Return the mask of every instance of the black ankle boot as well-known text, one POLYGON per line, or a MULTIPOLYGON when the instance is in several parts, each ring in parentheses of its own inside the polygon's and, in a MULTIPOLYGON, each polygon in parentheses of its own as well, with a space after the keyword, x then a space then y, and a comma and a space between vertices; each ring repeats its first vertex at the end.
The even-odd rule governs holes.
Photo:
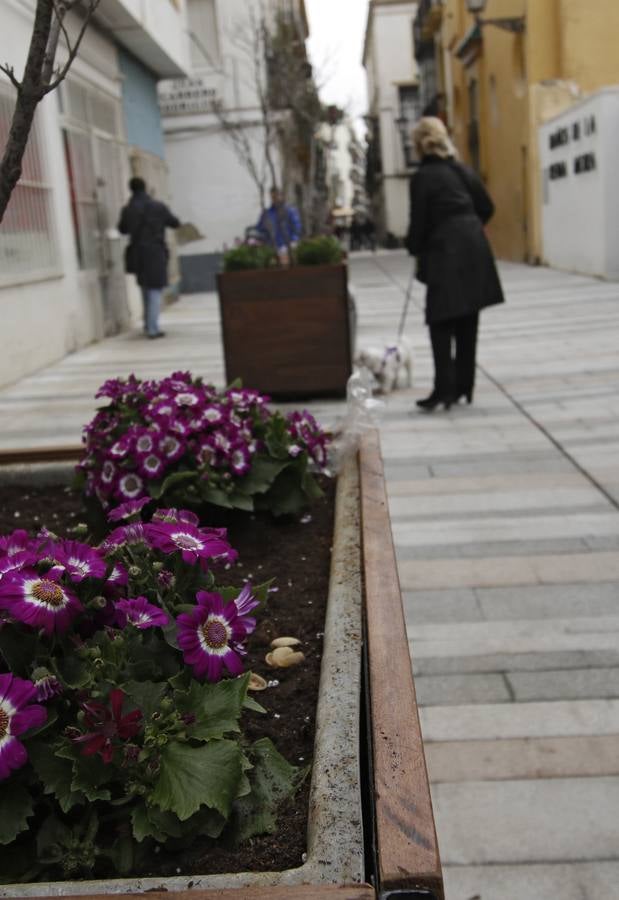
POLYGON ((473 397, 473 393, 472 389, 465 391, 460 391, 454 398, 454 403, 459 403, 460 399, 465 398, 468 405, 472 404, 473 397))
POLYGON ((449 409, 453 401, 451 397, 441 395, 440 393, 435 390, 426 398, 418 401, 415 404, 421 409, 427 411, 433 411, 438 405, 443 405, 446 411, 449 409))

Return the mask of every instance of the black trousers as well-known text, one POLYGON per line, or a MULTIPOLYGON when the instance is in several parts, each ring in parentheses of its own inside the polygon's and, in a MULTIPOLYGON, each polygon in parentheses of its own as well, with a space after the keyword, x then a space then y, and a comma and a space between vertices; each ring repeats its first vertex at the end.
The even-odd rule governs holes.
POLYGON ((479 312, 471 315, 436 323, 429 326, 435 369, 434 391, 442 397, 457 397, 463 394, 473 394, 475 378, 475 367, 479 312))

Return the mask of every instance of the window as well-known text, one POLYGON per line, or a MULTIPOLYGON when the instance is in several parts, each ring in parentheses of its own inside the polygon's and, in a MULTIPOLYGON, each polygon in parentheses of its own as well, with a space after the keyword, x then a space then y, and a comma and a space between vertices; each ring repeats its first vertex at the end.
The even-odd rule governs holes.
POLYGON ((405 166, 408 168, 414 167, 416 160, 411 135, 412 129, 420 114, 420 105, 419 90, 417 85, 405 85, 398 88, 399 95, 400 117, 399 124, 401 132, 403 151, 405 166))
MULTIPOLYGON (((59 262, 52 207, 52 188, 49 180, 48 165, 38 112, 34 120, 22 165, 22 175, 13 192, 0 227, 0 284, 57 271, 59 262)), ((10 90, 0 86, 0 157, 6 145, 15 103, 10 90)))
POLYGON ((187 6, 191 64, 193 68, 212 69, 217 67, 219 63, 219 49, 215 5, 214 0, 188 0, 187 6))
POLYGON ((120 114, 119 101, 71 77, 61 85, 60 94, 63 117, 63 146, 68 179, 71 210, 79 268, 83 270, 97 269, 105 265, 102 237, 106 229, 113 225, 121 204, 123 163, 119 130, 120 114))

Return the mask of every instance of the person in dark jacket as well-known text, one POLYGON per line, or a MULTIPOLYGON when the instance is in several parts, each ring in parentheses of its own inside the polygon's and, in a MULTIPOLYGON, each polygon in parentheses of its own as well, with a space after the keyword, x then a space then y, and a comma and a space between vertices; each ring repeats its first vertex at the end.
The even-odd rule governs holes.
POLYGON ((426 322, 429 327, 435 370, 434 389, 427 398, 417 401, 417 406, 429 412, 441 403, 446 409, 464 396, 469 404, 473 397, 479 312, 484 307, 503 302, 504 298, 493 255, 483 227, 494 214, 494 205, 479 177, 454 159, 455 151, 442 121, 434 117, 423 117, 414 128, 413 137, 421 163, 410 184, 410 224, 406 243, 409 253, 417 258, 417 278, 426 284, 426 322))
POLYGON ((159 319, 163 290, 168 282, 167 276, 168 250, 165 241, 165 228, 179 228, 180 222, 170 211, 166 205, 150 197, 147 192, 144 180, 134 176, 128 183, 132 195, 128 204, 122 209, 118 226, 120 232, 131 237, 126 259, 132 262, 126 269, 135 275, 142 292, 144 319, 144 331, 149 339, 162 338, 166 334, 159 329, 159 319))

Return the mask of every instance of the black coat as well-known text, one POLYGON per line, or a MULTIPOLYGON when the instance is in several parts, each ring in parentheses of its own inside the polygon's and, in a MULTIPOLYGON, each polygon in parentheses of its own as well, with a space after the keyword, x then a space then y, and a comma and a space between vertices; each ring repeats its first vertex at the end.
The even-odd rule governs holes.
POLYGON ((481 181, 475 173, 454 160, 430 156, 425 158, 410 184, 410 224, 406 244, 410 253, 418 258, 418 278, 427 284, 426 303, 426 323, 432 324, 472 314, 487 306, 503 302, 504 298, 492 252, 483 228, 494 212, 494 206, 481 181))
POLYGON ((169 253, 165 241, 165 227, 176 228, 180 226, 180 222, 170 211, 165 204, 155 200, 143 191, 134 194, 128 204, 122 209, 118 229, 123 234, 129 235, 131 244, 136 248, 137 267, 136 276, 139 286, 147 288, 164 288, 167 284, 167 265, 169 253))

